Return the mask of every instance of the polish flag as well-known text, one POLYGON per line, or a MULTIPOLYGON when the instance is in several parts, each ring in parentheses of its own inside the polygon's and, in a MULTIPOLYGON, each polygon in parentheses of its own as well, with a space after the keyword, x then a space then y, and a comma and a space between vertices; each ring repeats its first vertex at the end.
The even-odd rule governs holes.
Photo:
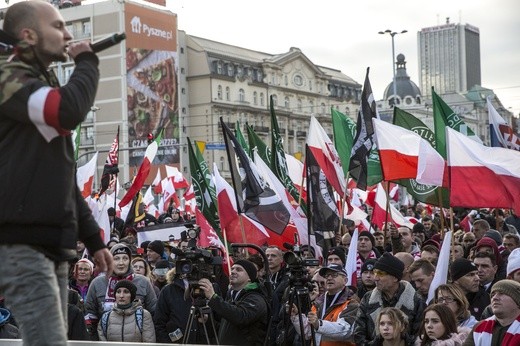
POLYGON ((160 169, 157 169, 157 173, 155 178, 152 184, 154 187, 154 191, 157 195, 158 194, 162 193, 163 188, 162 187, 161 174, 160 169))
POLYGON ((346 260, 345 269, 347 274, 348 280, 348 285, 350 286, 357 287, 357 257, 358 235, 358 229, 355 229, 352 235, 351 241, 348 252, 346 260))
POLYGON ((245 214, 241 214, 242 220, 241 224, 237 210, 235 194, 234 190, 228 182, 220 176, 217 165, 214 163, 213 175, 217 192, 218 213, 223 234, 226 234, 228 243, 236 242, 237 243, 244 243, 241 227, 243 225, 246 241, 258 245, 263 245, 268 242, 269 236, 267 231, 264 226, 249 218, 245 214))
POLYGON ((176 191, 174 187, 173 183, 171 179, 166 179, 167 181, 164 188, 162 199, 162 204, 163 206, 162 210, 160 207, 160 210, 166 212, 168 208, 169 204, 169 200, 173 198, 175 202, 176 191))
POLYGON ((492 104, 489 97, 487 99, 488 114, 489 116, 490 136, 491 146, 495 147, 499 147, 508 148, 515 150, 520 150, 520 139, 513 130, 507 123, 500 115, 496 110, 492 104))
POLYGON ((229 268, 233 265, 233 261, 231 257, 229 257, 227 250, 222 242, 220 238, 199 209, 195 207, 196 224, 200 226, 200 233, 198 239, 198 246, 204 248, 210 247, 214 247, 219 248, 222 252, 222 260, 223 258, 222 268, 228 277, 229 275, 229 268), (228 260, 230 261, 228 266, 228 260))
POLYGON ((186 201, 188 201, 192 199, 196 198, 193 188, 193 186, 191 183, 188 188, 188 189, 185 190, 184 195, 183 195, 186 201))
POLYGON ((520 152, 504 148, 488 147, 475 142, 463 135, 447 127, 446 132, 448 147, 448 162, 450 174, 450 202, 452 206, 469 207, 489 207, 514 209, 516 214, 520 214, 520 152))
POLYGON ((328 181, 340 196, 345 196, 346 184, 339 156, 334 145, 323 128, 314 116, 311 116, 310 126, 307 138, 307 144, 318 164, 323 171, 328 181))
POLYGON ((154 197, 152 193, 152 186, 149 186, 149 187, 146 191, 143 197, 143 201, 145 205, 145 206, 149 206, 154 200, 154 197))
POLYGON ((131 186, 127 192, 119 203, 119 207, 121 208, 130 203, 134 197, 135 197, 142 187, 149 174, 151 165, 156 155, 158 149, 158 145, 157 141, 153 141, 147 148, 142 162, 137 174, 133 181, 131 186))
MULTIPOLYGON (((371 222, 376 225, 381 229, 386 220, 386 212, 387 198, 386 193, 383 186, 379 183, 377 186, 371 222)), ((405 226, 411 229, 413 228, 413 223, 408 220, 390 203, 389 208, 388 221, 394 223, 397 227, 401 226, 405 226)))
POLYGON ((183 175, 178 169, 177 167, 171 166, 165 166, 166 168, 167 173, 167 177, 171 178, 172 181, 175 188, 176 189, 185 189, 189 187, 189 183, 187 180, 183 175))
POLYGON ((373 117, 376 140, 380 156, 381 165, 383 174, 385 180, 411 179, 416 179, 418 183, 428 185, 442 186, 445 169, 445 160, 430 144, 430 143, 414 132, 373 117))
POLYGON ((92 186, 96 169, 98 156, 98 152, 96 152, 90 161, 85 164, 77 169, 76 178, 78 187, 82 194, 83 198, 87 198, 87 197, 91 196, 92 190, 92 186))

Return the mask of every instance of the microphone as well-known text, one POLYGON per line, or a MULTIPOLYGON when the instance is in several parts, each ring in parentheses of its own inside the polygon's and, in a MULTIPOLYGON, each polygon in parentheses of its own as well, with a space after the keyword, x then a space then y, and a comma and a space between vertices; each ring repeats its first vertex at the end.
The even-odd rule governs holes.
POLYGON ((294 249, 294 245, 291 244, 287 242, 285 242, 282 244, 284 248, 288 250, 292 250, 294 249))
POLYGON ((118 44, 125 39, 126 39, 126 37, 125 33, 116 33, 114 34, 101 40, 91 43, 90 46, 94 53, 97 53, 118 44))

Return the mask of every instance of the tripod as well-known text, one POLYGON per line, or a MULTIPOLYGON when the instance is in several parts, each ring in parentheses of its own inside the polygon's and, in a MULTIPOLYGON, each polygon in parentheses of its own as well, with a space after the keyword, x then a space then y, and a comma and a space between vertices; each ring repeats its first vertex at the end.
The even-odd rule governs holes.
POLYGON ((207 344, 211 344, 210 341, 207 326, 206 327, 207 320, 204 320, 204 315, 207 315, 214 333, 216 339, 216 343, 219 344, 218 338, 212 313, 211 309, 207 304, 206 298, 196 297, 193 300, 193 304, 190 309, 190 313, 185 331, 185 334, 183 338, 183 344, 188 343, 192 328, 194 319, 201 318, 205 336, 207 344))
MULTIPOLYGON (((289 315, 292 308, 293 304, 297 306, 298 312, 300 335, 302 339, 302 344, 305 345, 307 344, 305 340, 304 328, 302 314, 308 313, 310 307, 309 288, 300 286, 295 286, 290 288, 288 304, 289 308, 289 315)), ((311 326, 311 340, 309 340, 309 345, 315 345, 315 332, 314 327, 311 326)), ((288 335, 288 330, 290 325, 286 325, 285 335, 288 335)))

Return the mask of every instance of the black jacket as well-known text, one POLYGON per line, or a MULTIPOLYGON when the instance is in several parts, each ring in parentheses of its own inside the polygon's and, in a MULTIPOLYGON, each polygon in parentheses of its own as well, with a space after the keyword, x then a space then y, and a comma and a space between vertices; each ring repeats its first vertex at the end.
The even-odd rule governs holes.
POLYGON ((485 291, 484 287, 480 286, 478 292, 466 294, 466 298, 468 299, 470 312, 476 319, 480 321, 482 313, 487 306, 490 305, 490 298, 489 294, 485 291))
POLYGON ((210 299, 208 304, 211 308, 221 319, 218 336, 220 345, 263 345, 266 337, 270 316, 270 311, 268 302, 258 283, 250 283, 242 290, 234 302, 226 301, 221 296, 215 296, 210 299))
POLYGON ((24 244, 38 246, 39 250, 58 260, 67 260, 75 257, 76 240, 82 240, 92 254, 104 246, 97 225, 76 184, 76 170, 71 133, 85 118, 94 101, 99 78, 98 59, 94 53, 86 52, 77 55, 75 69, 66 85, 60 88, 54 75, 39 70, 36 63, 26 63, 16 59, 2 64, 0 68, 0 164, 2 168, 0 172, 0 244, 24 244))

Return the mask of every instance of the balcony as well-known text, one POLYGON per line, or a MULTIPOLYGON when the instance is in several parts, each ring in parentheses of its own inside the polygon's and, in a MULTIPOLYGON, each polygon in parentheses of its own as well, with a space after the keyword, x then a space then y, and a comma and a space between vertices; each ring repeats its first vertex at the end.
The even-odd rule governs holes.
POLYGON ((269 131, 269 127, 263 126, 254 126, 253 128, 255 132, 260 133, 268 133, 269 131))

